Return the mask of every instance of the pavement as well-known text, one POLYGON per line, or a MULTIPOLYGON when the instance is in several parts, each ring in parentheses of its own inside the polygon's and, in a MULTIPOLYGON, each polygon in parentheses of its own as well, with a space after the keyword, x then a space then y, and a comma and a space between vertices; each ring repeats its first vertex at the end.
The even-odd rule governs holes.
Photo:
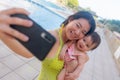
MULTIPOLYGON (((99 47, 95 50, 88 52, 89 57, 90 57, 89 61, 85 64, 85 66, 78 79, 79 80, 120 80, 120 74, 118 70, 114 60, 110 51, 106 40, 104 34, 103 30, 99 28, 98 27, 96 31, 100 34, 102 41, 99 47)), ((29 59, 23 57, 16 54, 12 51, 1 41, 0 42, 0 80, 38 80, 36 79, 40 71, 41 67, 41 63, 38 59, 34 57, 29 59)))
MULTIPOLYGON (((102 40, 100 46, 95 50, 88 52, 89 57, 90 57, 89 61, 85 64, 85 66, 82 71, 78 80, 120 80, 120 74, 117 68, 117 66, 110 51, 106 40, 104 34, 104 30, 100 28, 98 28, 95 30, 99 33, 102 40)), ((40 71, 41 67, 41 62, 36 58, 35 57, 28 59, 18 55, 12 51, 1 41, 0 42, 0 80, 37 80, 37 77, 40 71)))
POLYGON ((0 80, 38 80, 36 79, 38 75, 38 74, 40 71, 41 66, 41 62, 37 59, 35 57, 28 59, 23 57, 16 54, 12 51, 5 45, 0 40, 0 80))

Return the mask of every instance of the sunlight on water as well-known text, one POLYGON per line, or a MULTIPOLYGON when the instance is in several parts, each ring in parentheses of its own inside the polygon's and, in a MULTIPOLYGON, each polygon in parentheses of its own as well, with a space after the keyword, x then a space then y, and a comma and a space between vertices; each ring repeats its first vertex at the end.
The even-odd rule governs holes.
MULTIPOLYGON (((0 7, 1 9, 15 7, 19 7, 27 9, 31 14, 30 13, 30 17, 34 20, 40 25, 44 28, 48 30, 50 29, 54 29, 59 27, 60 25, 64 20, 64 18, 57 14, 53 11, 47 8, 47 7, 51 7, 49 6, 53 7, 53 4, 51 3, 47 4, 45 0, 3 0, 5 1, 0 1, 0 5, 4 6, 4 8, 0 7)), ((60 9, 59 6, 58 9, 60 9)), ((57 8, 56 6, 55 8, 57 8)))

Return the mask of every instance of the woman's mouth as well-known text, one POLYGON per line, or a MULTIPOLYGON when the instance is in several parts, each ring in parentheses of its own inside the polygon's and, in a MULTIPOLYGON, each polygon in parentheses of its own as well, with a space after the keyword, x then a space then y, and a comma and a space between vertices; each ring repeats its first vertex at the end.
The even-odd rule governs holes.
POLYGON ((72 31, 69 32, 72 33, 72 31))
POLYGON ((82 46, 80 45, 79 46, 82 50, 82 46))

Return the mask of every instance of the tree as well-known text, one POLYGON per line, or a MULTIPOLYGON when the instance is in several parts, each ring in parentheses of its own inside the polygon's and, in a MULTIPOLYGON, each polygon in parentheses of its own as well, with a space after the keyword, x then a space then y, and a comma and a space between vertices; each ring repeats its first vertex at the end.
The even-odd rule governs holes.
POLYGON ((78 0, 66 0, 68 1, 67 4, 69 7, 74 8, 78 7, 79 5, 78 0))
POLYGON ((107 20, 107 19, 102 19, 98 21, 102 22, 104 24, 105 21, 107 22, 105 24, 111 31, 116 31, 120 33, 120 21, 119 20, 107 20), (104 20, 106 20, 104 21, 104 20))

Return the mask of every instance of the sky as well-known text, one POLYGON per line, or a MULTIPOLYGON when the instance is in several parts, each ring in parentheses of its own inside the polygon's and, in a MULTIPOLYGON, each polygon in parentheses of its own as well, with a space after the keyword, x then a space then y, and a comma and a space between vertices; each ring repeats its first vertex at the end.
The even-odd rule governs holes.
POLYGON ((84 8, 90 8, 92 11, 96 12, 97 15, 104 18, 109 19, 113 19, 120 20, 120 0, 79 0, 79 5, 84 8))

